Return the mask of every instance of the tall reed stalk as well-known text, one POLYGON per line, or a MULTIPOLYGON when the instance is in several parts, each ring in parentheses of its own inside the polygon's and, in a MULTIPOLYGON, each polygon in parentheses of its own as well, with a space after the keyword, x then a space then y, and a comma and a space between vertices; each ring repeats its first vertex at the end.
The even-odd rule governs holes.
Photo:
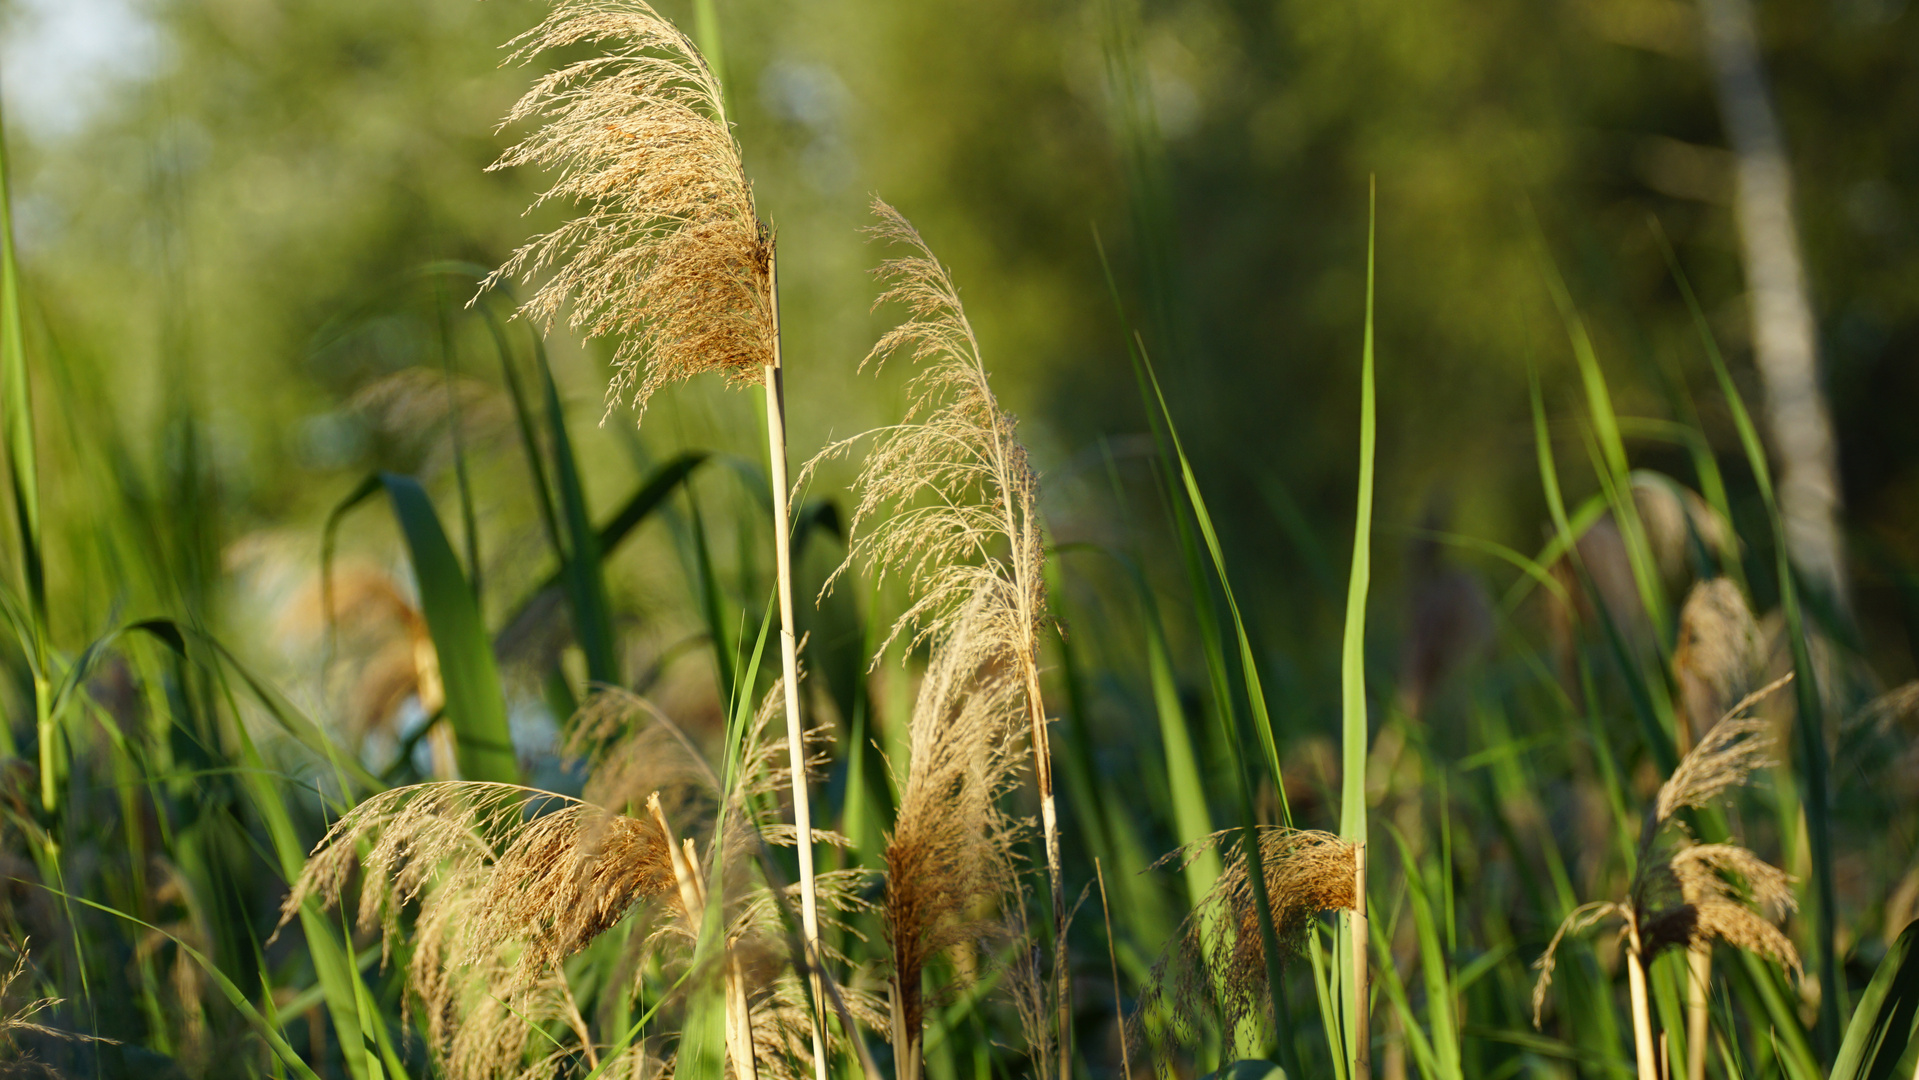
POLYGON ((812 991, 816 1080, 825 1078, 816 869, 798 692, 780 335, 774 234, 758 215, 718 78, 693 41, 641 0, 562 0, 542 25, 515 40, 517 59, 583 42, 611 43, 609 51, 542 77, 508 114, 507 123, 539 117, 545 125, 502 157, 495 168, 527 164, 557 166, 562 177, 538 202, 565 196, 585 206, 582 215, 525 245, 491 278, 553 271, 521 311, 548 326, 570 304, 569 325, 588 336, 619 335, 609 404, 630 394, 642 415, 649 395, 666 383, 709 370, 724 371, 734 383, 761 383, 765 393, 785 712, 800 876, 803 943, 812 991))
POLYGON ((924 365, 912 381, 906 421, 833 444, 809 462, 801 477, 868 436, 875 440, 853 484, 857 499, 848 558, 828 581, 826 590, 856 561, 879 578, 898 575, 909 589, 913 601, 892 627, 877 654, 904 636, 912 646, 931 640, 936 653, 956 636, 971 605, 984 604, 978 633, 999 661, 1018 676, 1029 731, 1054 919, 1056 1016, 1060 1076, 1071 1074, 1071 996, 1064 941, 1067 924, 1048 722, 1039 675, 1040 637, 1047 610, 1042 534, 1036 507, 1037 481, 1012 415, 999 406, 978 343, 950 275, 908 220, 885 202, 875 199, 873 237, 910 249, 908 255, 885 262, 878 272, 888 287, 875 304, 898 301, 908 309, 909 319, 881 337, 862 364, 878 365, 900 351, 924 365))
MULTIPOLYGON (((820 1024, 825 1020, 822 999, 820 938, 810 801, 798 691, 799 678, 794 611, 785 406, 781 357, 778 284, 776 248, 768 248, 768 289, 771 296, 772 325, 772 357, 762 375, 767 414, 769 475, 772 499, 786 736, 793 782, 791 787, 802 894, 801 914, 810 988, 820 1024)), ((825 1080, 822 1032, 815 1029, 816 1080, 825 1080)))

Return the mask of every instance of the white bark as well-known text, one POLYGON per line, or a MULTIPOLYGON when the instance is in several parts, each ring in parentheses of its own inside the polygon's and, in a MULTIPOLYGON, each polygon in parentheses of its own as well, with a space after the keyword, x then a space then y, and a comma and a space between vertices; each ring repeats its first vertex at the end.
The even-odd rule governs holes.
POLYGON ((1707 51, 1713 65, 1722 120, 1735 157, 1737 217, 1749 291, 1755 361, 1765 388, 1767 422, 1780 463, 1778 493, 1789 555, 1806 580, 1842 607, 1847 606, 1845 552, 1838 522, 1840 503, 1837 456, 1830 417, 1819 378, 1816 328, 1793 211, 1792 182, 1784 142, 1759 55, 1752 0, 1701 0, 1707 51))

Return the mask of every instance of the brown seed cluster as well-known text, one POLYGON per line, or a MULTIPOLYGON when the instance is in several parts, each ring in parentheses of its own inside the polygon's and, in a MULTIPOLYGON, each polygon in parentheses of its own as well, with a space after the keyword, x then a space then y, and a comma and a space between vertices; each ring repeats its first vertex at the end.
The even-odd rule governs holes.
POLYGON ((991 623, 988 598, 981 596, 965 608, 954 632, 937 647, 916 699, 910 725, 910 760, 894 830, 886 846, 887 888, 883 911, 893 958, 895 995, 902 1029, 909 1039, 917 1036, 925 1017, 920 974, 938 953, 994 935, 997 925, 991 908, 1008 894, 1017 904, 1017 882, 1011 854, 1019 827, 999 809, 999 799, 1017 782, 1024 687, 1018 673, 999 661, 1001 650, 985 639, 991 623))
MULTIPOLYGON (((1158 962, 1133 1020, 1129 1037, 1173 1044, 1193 1043, 1217 1017, 1220 1036, 1235 1048, 1249 1021, 1261 1018, 1270 1001, 1267 964, 1243 830, 1225 830, 1186 847, 1161 862, 1184 867, 1206 850, 1219 849, 1226 855, 1222 875, 1183 924, 1179 935, 1158 962)), ((1264 826, 1257 830, 1261 867, 1277 943, 1290 953, 1301 949, 1320 913, 1355 907, 1355 846, 1329 832, 1264 826)))
MULTIPOLYGON (((1789 674, 1744 697, 1720 718, 1682 759, 1660 789, 1647 815, 1638 846, 1638 869, 1625 902, 1601 901, 1580 906, 1564 919, 1539 961, 1533 996, 1534 1024, 1539 1027, 1562 940, 1614 915, 1625 923, 1627 941, 1638 943, 1637 963, 1647 963, 1665 947, 1708 948, 1715 941, 1771 959, 1796 973, 1802 969, 1798 952, 1772 918, 1796 910, 1791 877, 1744 847, 1726 843, 1698 844, 1685 829, 1669 829, 1680 810, 1706 808, 1731 788, 1745 784, 1754 771, 1773 766, 1774 737, 1769 723, 1747 712, 1791 681, 1789 674), (1661 839, 1677 833, 1678 841, 1664 846, 1661 839)), ((1737 632, 1751 621, 1736 590, 1695 606, 1720 610, 1710 621, 1695 616, 1693 627, 1716 626, 1715 634, 1737 632)), ((1716 644, 1693 642, 1693 662, 1705 671, 1714 667, 1700 656, 1740 656, 1745 646, 1722 641, 1716 644)), ((1739 658, 1742 671, 1753 666, 1739 658)))
POLYGON ((544 22, 512 42, 516 60, 590 41, 604 50, 542 77, 506 116, 506 126, 537 119, 542 126, 503 155, 492 169, 531 165, 557 170, 558 178, 534 204, 563 199, 581 207, 580 215, 521 247, 482 287, 507 279, 542 282, 521 312, 546 328, 569 306, 568 325, 583 336, 616 338, 609 406, 629 396, 641 413, 654 390, 702 371, 720 370, 736 382, 755 383, 775 357, 775 317, 772 292, 773 237, 758 216, 718 81, 692 42, 642 0, 561 0, 544 22))

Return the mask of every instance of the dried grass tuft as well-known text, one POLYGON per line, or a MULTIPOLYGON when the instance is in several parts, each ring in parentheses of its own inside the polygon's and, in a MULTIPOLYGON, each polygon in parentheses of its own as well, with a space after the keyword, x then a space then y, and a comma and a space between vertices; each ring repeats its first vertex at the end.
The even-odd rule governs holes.
POLYGON ((21 1034, 34 1034, 57 1038, 66 1037, 66 1033, 36 1022, 35 1017, 61 1004, 63 999, 45 997, 27 1000, 15 1005, 15 986, 26 974, 29 960, 28 943, 23 942, 18 950, 15 961, 0 984, 0 1041, 12 1042, 21 1034))
POLYGON ((1684 758, 1659 790, 1650 827, 1665 823, 1680 809, 1706 807, 1727 788, 1743 784, 1753 771, 1773 765, 1774 738, 1768 721, 1744 713, 1791 681, 1790 673, 1742 699, 1717 722, 1684 758))
MULTIPOLYGON (((1187 1043, 1200 1037, 1207 1022, 1217 1016, 1223 1038, 1234 1042, 1250 1020, 1262 1015, 1270 1003, 1263 942, 1241 830, 1225 830, 1176 851, 1160 862, 1182 867, 1208 849, 1222 849, 1226 861, 1220 878, 1183 924, 1177 938, 1157 963, 1134 1017, 1132 1037, 1138 1038, 1140 1025, 1164 1011, 1168 1027, 1164 1035, 1172 1042, 1187 1043)), ((1332 833, 1265 826, 1258 829, 1260 856, 1276 937, 1288 953, 1301 951, 1320 912, 1351 909, 1355 904, 1355 846, 1332 833)))
POLYGON ((1557 951, 1563 940, 1570 934, 1582 933, 1605 918, 1613 915, 1628 916, 1628 910, 1610 901, 1600 901, 1582 905, 1575 909, 1561 922, 1548 946, 1534 966, 1539 972, 1532 994, 1533 1021, 1535 1028, 1541 1027, 1544 1003, 1556 969, 1557 951))
POLYGON ((582 207, 579 216, 519 248, 483 285, 483 290, 505 279, 545 279, 520 312, 547 330, 569 305, 568 325, 586 338, 617 337, 608 407, 630 396, 638 412, 664 384, 705 371, 722 370, 736 383, 757 383, 775 354, 775 320, 771 285, 773 237, 758 216, 718 81, 692 41, 642 0, 562 0, 540 25, 510 42, 512 61, 529 62, 537 53, 593 42, 608 50, 541 77, 508 113, 503 126, 537 119, 542 125, 491 165, 495 170, 533 164, 558 170, 558 179, 533 204, 564 198, 582 207))
MULTIPOLYGON (((1659 951, 1668 947, 1700 948, 1716 941, 1771 959, 1799 974, 1802 965, 1794 946, 1764 913, 1796 911, 1791 877, 1742 846, 1695 843, 1682 828, 1673 853, 1662 861, 1653 856, 1657 844, 1679 809, 1706 807, 1729 788, 1744 784, 1755 770, 1773 765, 1774 741, 1769 723, 1745 713, 1789 682, 1790 674, 1742 698, 1684 757, 1661 788, 1647 816, 1639 843, 1638 866, 1625 902, 1601 901, 1580 906, 1566 917, 1536 965, 1540 972, 1533 993, 1534 1025, 1539 1026, 1559 947, 1566 935, 1581 932, 1610 915, 1622 919, 1635 978, 1659 951)), ((1649 1019, 1641 1014, 1634 1019, 1649 1029, 1649 1019)))
POLYGON ((1017 746, 1025 687, 1018 671, 1005 665, 1002 649, 985 636, 985 625, 992 617, 989 596, 980 594, 965 610, 956 630, 938 646, 920 687, 910 723, 910 760, 894 830, 886 846, 887 889, 883 912, 893 959, 895 1000, 902 1032, 915 1048, 925 1018, 921 976, 928 963, 941 952, 994 936, 998 923, 986 914, 1000 897, 1018 892, 1012 853, 1020 827, 999 809, 998 800, 1019 780, 1017 746))
POLYGON ((1673 668, 1684 716, 1682 731, 1689 743, 1709 720, 1723 715, 1729 703, 1748 692, 1765 659, 1762 633, 1737 584, 1723 577, 1697 583, 1689 594, 1680 614, 1673 668))
POLYGON ((1644 916, 1642 927, 1648 961, 1664 948, 1708 946, 1715 940, 1771 959, 1799 975, 1803 968, 1794 944, 1762 913, 1797 911, 1797 901, 1791 889, 1793 878, 1745 848, 1729 844, 1697 844, 1684 847, 1650 877, 1645 904, 1651 908, 1657 896, 1669 889, 1678 892, 1677 901, 1644 916))
POLYGON ((654 824, 554 794, 510 784, 446 781, 393 789, 360 804, 337 822, 316 848, 282 906, 282 927, 310 898, 339 903, 355 864, 362 871, 357 922, 362 930, 382 929, 384 950, 398 937, 400 912, 408 903, 421 903, 421 922, 447 937, 447 960, 455 965, 484 963, 509 945, 521 951, 504 989, 517 993, 533 986, 547 969, 597 936, 640 901, 669 893, 674 880, 664 838, 654 824), (441 924, 436 917, 450 912, 458 923, 441 924))
MULTIPOLYGON (((19 999, 24 996, 16 992, 16 984, 27 978, 30 964, 30 939, 21 941, 14 948, 16 958, 0 982, 0 1046, 17 1042, 20 1035, 34 1035, 76 1042, 118 1044, 118 1040, 58 1029, 38 1022, 36 1018, 65 1003, 66 999, 49 997, 19 999)), ((1 1067, 0 1074, 7 1074, 1 1067)))
MULTIPOLYGON (((792 844, 793 829, 756 821, 774 794, 787 790, 790 770, 779 727, 782 686, 776 683, 747 728, 733 788, 723 795, 691 740, 658 711, 632 695, 603 693, 582 716, 572 747, 609 766, 617 786, 648 779, 675 790, 676 817, 695 827, 685 847, 687 879, 724 884, 724 944, 710 971, 687 972, 706 904, 686 902, 663 812, 643 816, 516 785, 447 781, 396 789, 371 798, 344 816, 316 848, 283 906, 282 925, 309 900, 341 903, 358 876, 357 921, 363 930, 381 929, 384 949, 400 940, 403 914, 412 918, 408 979, 433 1058, 455 1080, 500 1080, 540 1074, 532 1026, 559 1023, 574 1034, 566 1054, 578 1053, 592 1067, 599 1050, 560 970, 562 962, 649 900, 658 900, 639 946, 694 984, 730 976, 755 1044, 766 1052, 760 1076, 811 1075, 812 1045, 805 995, 786 956, 783 910, 793 908, 798 886, 776 889, 751 871, 767 844, 792 844), (712 836, 716 816, 725 822, 721 836, 712 836)), ((864 909, 870 874, 849 871, 820 876, 820 900, 831 921, 864 909)), ((877 1023, 872 998, 848 989, 843 995, 856 1022, 877 1023)), ((602 795, 625 806, 643 800, 608 789, 602 795)), ((844 843, 843 838, 823 832, 823 842, 844 843)))
POLYGON ((914 601, 895 622, 878 655, 904 634, 912 646, 949 636, 975 597, 987 596, 990 618, 975 632, 1019 656, 1037 655, 1037 634, 1046 613, 1041 536, 1035 508, 1037 480, 1017 435, 1017 420, 996 401, 974 332, 949 274, 907 219, 877 198, 872 206, 879 222, 868 230, 875 238, 911 248, 912 254, 884 262, 877 272, 886 286, 875 306, 895 301, 907 307, 909 319, 882 336, 862 363, 862 370, 903 352, 922 367, 909 386, 909 403, 903 422, 827 446, 802 471, 798 486, 804 486, 814 468, 870 436, 875 441, 852 486, 858 498, 850 527, 854 540, 847 559, 827 583, 827 590, 857 561, 880 582, 893 575, 905 581, 914 601))

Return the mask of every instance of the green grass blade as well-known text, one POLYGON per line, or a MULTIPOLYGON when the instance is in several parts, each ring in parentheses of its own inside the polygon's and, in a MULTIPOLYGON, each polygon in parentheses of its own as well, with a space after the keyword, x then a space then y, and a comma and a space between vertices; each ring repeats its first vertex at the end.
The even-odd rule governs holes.
MULTIPOLYGON (((1442 1080, 1447 1074, 1427 1034, 1420 1028, 1402 979, 1394 965, 1381 965, 1377 980, 1400 1021, 1403 1038, 1424 1080, 1442 1080)), ((1371 928, 1374 949, 1383 955, 1391 955, 1391 943, 1385 936, 1383 927, 1376 925, 1371 928)))
POLYGON ((489 640, 469 586, 425 489, 414 478, 384 473, 379 476, 403 533, 419 586, 421 606, 436 651, 445 697, 447 719, 455 735, 457 762, 463 779, 519 784, 519 770, 510 735, 502 687, 489 640))
POLYGON ((1657 570, 1640 516, 1631 494, 1629 461, 1608 387, 1588 331, 1559 272, 1545 250, 1544 240, 1539 238, 1539 255, 1547 287, 1566 327, 1587 400, 1590 417, 1603 454, 1604 466, 1600 473, 1619 494, 1613 501, 1614 518, 1624 540, 1638 592, 1655 630, 1655 638, 1665 651, 1671 647, 1666 604, 1657 570))
POLYGON ((4 417, 14 509, 22 543, 25 591, 37 619, 44 621, 46 604, 38 482, 38 467, 30 380, 27 368, 19 275, 11 208, 11 159, 7 150, 4 127, 0 125, 0 387, 4 387, 4 417))
POLYGON ((465 560, 477 605, 484 612, 482 573, 477 517, 470 475, 462 410, 456 380, 456 363, 448 315, 442 294, 440 277, 433 276, 433 296, 438 346, 449 410, 449 422, 453 452, 453 463, 460 503, 465 560))
POLYGON ((551 483, 537 433, 537 415, 522 383, 510 340, 496 313, 484 303, 476 303, 475 307, 481 314, 494 341, 501 368, 502 378, 512 404, 523 457, 526 462, 533 485, 536 506, 549 543, 558 559, 565 561, 565 550, 551 483))
MULTIPOLYGON (((679 455, 652 471, 616 513, 595 531, 593 550, 602 562, 611 556, 633 532, 665 504, 666 499, 710 456, 704 451, 689 451, 679 455)), ((562 556, 562 566, 543 580, 540 585, 515 607, 496 635, 496 643, 513 635, 526 619, 535 614, 535 605, 539 598, 552 590, 569 588, 570 566, 562 556)))
POLYGON ((134 924, 150 932, 164 936, 186 955, 195 961, 217 985, 230 1004, 248 1020, 273 1050, 276 1056, 298 1075, 309 1080, 320 1080, 317 1074, 302 1061, 280 1034, 277 1027, 260 1014, 234 982, 204 954, 168 931, 124 912, 84 897, 72 896, 53 888, 40 886, 53 895, 61 897, 64 901, 77 903, 134 924))
POLYGON ((1232 590, 1219 538, 1142 338, 1129 325, 1111 267, 1095 233, 1106 281, 1126 337, 1128 352, 1159 450, 1158 461, 1165 470, 1167 486, 1182 489, 1188 498, 1172 515, 1188 566, 1188 574, 1195 599, 1201 609, 1199 628, 1226 748, 1240 766, 1234 698, 1226 671, 1213 596, 1191 548, 1190 528, 1199 528, 1235 626, 1239 660, 1255 733, 1286 824, 1292 824, 1290 805, 1285 789, 1271 719, 1244 620, 1232 590))
MULTIPOLYGON (((1426 992, 1427 1013, 1433 1066, 1439 1080, 1463 1080, 1458 1021, 1453 1007, 1455 992, 1451 969, 1426 887, 1425 876, 1415 862, 1405 837, 1388 821, 1387 826, 1397 843, 1415 923, 1416 936, 1420 952, 1420 966, 1426 992)), ((1393 967, 1386 963, 1381 970, 1393 967)), ((1409 1023, 1407 1031, 1416 1029, 1409 1023)), ((1381 952, 1390 956, 1390 949, 1381 952)))
POLYGON ((0 394, 9 470, 11 501, 21 547, 23 588, 27 601, 31 634, 26 653, 31 672, 39 747, 42 808, 51 813, 58 805, 63 784, 64 760, 59 752, 60 739, 50 707, 46 586, 36 443, 31 388, 26 355, 19 274, 11 208, 11 160, 7 152, 4 125, 0 122, 0 394))
POLYGON ((1908 1048, 1919 1025, 1919 951, 1913 947, 1919 939, 1919 922, 1908 923, 1882 960, 1862 996, 1850 1021, 1829 1080, 1889 1080, 1908 1048))
POLYGON ((1285 821, 1291 823, 1290 807, 1286 795, 1272 724, 1252 647, 1241 611, 1233 592, 1218 534, 1190 463, 1181 443, 1168 405, 1143 344, 1138 347, 1138 357, 1152 388, 1172 444, 1179 477, 1226 601, 1235 632, 1238 657, 1251 717, 1267 769, 1277 791, 1285 821))
MULTIPOLYGON (((1366 767, 1368 752, 1368 717, 1365 686, 1365 643, 1366 607, 1370 583, 1370 560, 1376 443, 1374 330, 1374 306, 1376 211, 1369 222, 1366 308, 1361 371, 1361 405, 1358 492, 1353 547, 1341 656, 1341 701, 1342 781, 1340 835, 1349 842, 1364 844, 1367 838, 1366 767)), ((1361 1015, 1347 1003, 1345 1039, 1349 1071, 1356 1072, 1362 1048, 1359 1044, 1361 1015)), ((1358 978, 1345 957, 1340 958, 1347 980, 1358 978)))
POLYGON ((602 565, 598 531, 593 528, 556 384, 543 347, 536 339, 534 346, 542 382, 556 485, 559 492, 566 545, 562 557, 575 634, 585 656, 589 681, 605 685, 619 685, 621 681, 609 602, 602 565))

